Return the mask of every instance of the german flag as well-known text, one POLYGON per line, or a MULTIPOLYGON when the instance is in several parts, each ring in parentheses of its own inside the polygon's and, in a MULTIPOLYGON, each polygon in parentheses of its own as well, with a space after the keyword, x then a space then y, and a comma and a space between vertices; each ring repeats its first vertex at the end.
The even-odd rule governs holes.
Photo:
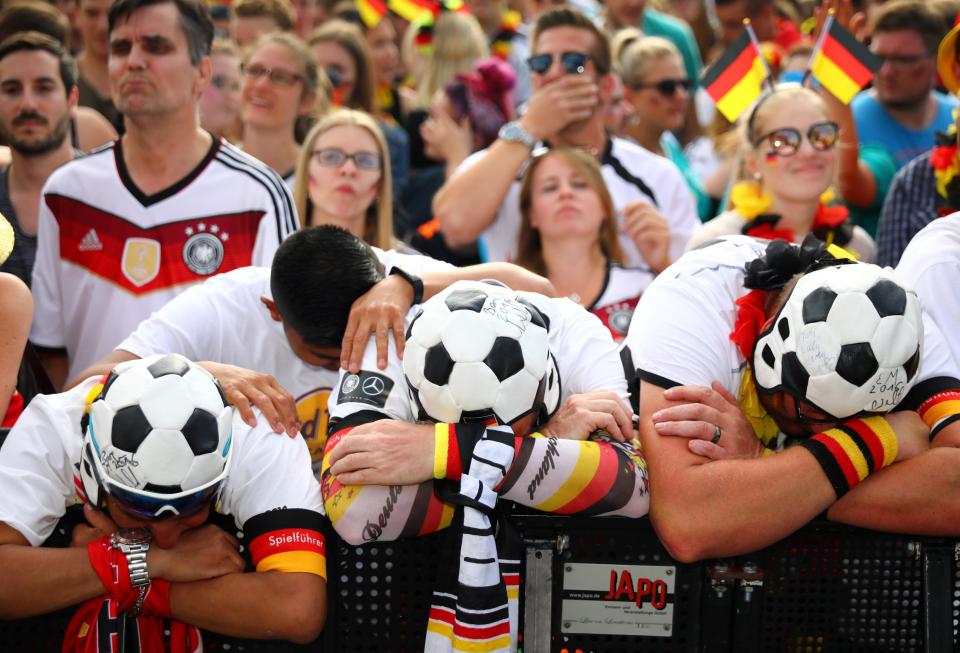
POLYGON ((717 108, 730 122, 734 122, 741 113, 761 94, 763 82, 767 74, 764 64, 746 29, 732 45, 723 53, 719 59, 706 70, 701 80, 702 85, 716 104, 717 108))
POLYGON ((356 0, 356 7, 364 24, 368 30, 377 26, 389 9, 383 0, 356 0))
POLYGON ((389 9, 399 16, 410 22, 418 18, 422 13, 427 12, 431 14, 435 12, 437 4, 435 1, 427 0, 387 0, 387 5, 389 9))
POLYGON ((845 104, 849 104, 855 95, 869 82, 883 63, 852 35, 835 21, 833 15, 829 15, 813 59, 811 73, 824 87, 845 104))

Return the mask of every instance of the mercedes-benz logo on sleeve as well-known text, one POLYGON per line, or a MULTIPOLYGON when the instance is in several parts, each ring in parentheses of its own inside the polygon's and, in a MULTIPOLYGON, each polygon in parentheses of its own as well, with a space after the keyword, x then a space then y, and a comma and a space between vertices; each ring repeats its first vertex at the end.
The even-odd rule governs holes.
POLYGON ((369 377, 363 381, 362 388, 364 393, 370 396, 377 396, 384 392, 384 384, 381 378, 375 377, 369 377))

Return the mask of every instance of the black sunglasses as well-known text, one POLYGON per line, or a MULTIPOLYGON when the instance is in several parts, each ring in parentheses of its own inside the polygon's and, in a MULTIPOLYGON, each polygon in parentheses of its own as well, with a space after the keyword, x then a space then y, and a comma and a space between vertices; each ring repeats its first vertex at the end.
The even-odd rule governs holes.
MULTIPOLYGON (((794 128, 782 128, 773 131, 755 140, 753 146, 757 146, 766 141, 770 148, 768 154, 782 156, 793 156, 798 150, 802 140, 801 132, 794 128)), ((824 121, 812 125, 806 132, 806 136, 812 147, 818 151, 825 151, 834 147, 838 139, 839 130, 837 123, 830 121, 824 121)))
MULTIPOLYGON (((566 73, 571 74, 582 74, 585 70, 586 63, 590 58, 589 54, 579 52, 569 51, 561 54, 559 58, 562 66, 566 73)), ((543 75, 549 70, 553 63, 554 55, 545 53, 531 56, 527 60, 528 67, 535 73, 543 75)))
POLYGON ((630 86, 635 90, 640 90, 649 88, 653 88, 661 94, 667 97, 673 97, 676 93, 678 88, 682 88, 689 93, 693 86, 691 80, 687 79, 664 79, 656 82, 648 83, 637 83, 630 86))

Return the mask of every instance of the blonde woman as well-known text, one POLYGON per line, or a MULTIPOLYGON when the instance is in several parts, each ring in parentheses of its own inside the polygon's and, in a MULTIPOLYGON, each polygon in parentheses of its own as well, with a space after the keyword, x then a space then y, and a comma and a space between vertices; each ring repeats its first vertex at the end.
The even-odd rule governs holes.
POLYGON ((815 91, 795 84, 782 84, 760 98, 754 106, 741 117, 741 158, 739 180, 732 188, 730 209, 705 224, 691 237, 688 249, 726 234, 744 234, 764 238, 782 238, 790 242, 800 243, 806 235, 812 233, 825 242, 845 248, 861 260, 870 263, 875 257, 875 244, 866 232, 849 221, 846 207, 832 204, 831 186, 836 177, 839 132, 837 124, 831 121, 825 103, 815 91))
POLYGON ((432 27, 432 36, 428 44, 418 37, 427 27, 416 22, 410 24, 405 39, 405 49, 413 49, 407 58, 418 62, 414 65, 416 87, 413 93, 405 94, 408 112, 414 109, 427 109, 437 93, 458 75, 472 72, 477 62, 489 56, 489 51, 484 34, 475 18, 467 14, 445 11, 440 13, 432 27))
POLYGON ((680 53, 670 41, 659 37, 643 36, 636 30, 625 30, 628 36, 620 41, 622 47, 615 54, 619 65, 625 101, 631 106, 632 114, 625 124, 626 136, 645 148, 671 160, 681 172, 697 203, 698 215, 703 222, 713 217, 713 202, 707 194, 700 179, 691 167, 674 133, 682 130, 691 100, 692 84, 685 71, 680 53))
POLYGON ((300 152, 299 141, 306 133, 314 121, 329 110, 329 83, 302 41, 290 33, 274 32, 259 38, 245 56, 242 64, 241 109, 244 151, 261 160, 283 177, 288 186, 293 187, 295 166, 300 152))
MULTIPOLYGON (((533 272, 547 277, 560 296, 566 296, 579 303, 599 318, 618 342, 625 337, 633 311, 641 295, 656 275, 648 268, 625 268, 619 243, 617 218, 598 163, 586 151, 570 148, 556 148, 534 158, 524 174, 520 191, 521 223, 516 263, 533 272)), ((662 256, 669 257, 669 232, 664 232, 658 247, 662 256)))
POLYGON ((304 140, 295 171, 294 200, 303 226, 332 224, 342 227, 372 245, 386 250, 394 248, 396 244, 393 234, 391 172, 385 139, 376 119, 362 111, 344 109, 333 112, 318 122, 304 140))
POLYGON ((387 141, 392 172, 393 195, 398 195, 405 184, 410 157, 409 139, 403 129, 386 121, 377 103, 375 74, 371 56, 366 39, 358 26, 342 19, 333 19, 317 28, 308 39, 308 46, 317 64, 324 69, 332 85, 332 98, 334 106, 361 110, 377 118, 379 127, 387 141))

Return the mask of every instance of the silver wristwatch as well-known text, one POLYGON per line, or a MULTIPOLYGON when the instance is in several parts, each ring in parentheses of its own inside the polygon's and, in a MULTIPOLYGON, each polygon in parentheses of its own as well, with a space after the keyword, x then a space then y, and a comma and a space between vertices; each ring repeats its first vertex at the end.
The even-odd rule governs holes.
POLYGON ((536 140, 522 125, 519 121, 512 121, 503 125, 498 132, 498 138, 504 141, 520 143, 524 144, 528 149, 533 150, 536 144, 536 140))
POLYGON ((151 539, 149 532, 145 529, 122 529, 111 535, 110 543, 113 548, 120 551, 126 557, 131 586, 139 590, 139 597, 130 612, 135 616, 139 614, 149 589, 150 581, 147 564, 147 555, 149 551, 151 539))

